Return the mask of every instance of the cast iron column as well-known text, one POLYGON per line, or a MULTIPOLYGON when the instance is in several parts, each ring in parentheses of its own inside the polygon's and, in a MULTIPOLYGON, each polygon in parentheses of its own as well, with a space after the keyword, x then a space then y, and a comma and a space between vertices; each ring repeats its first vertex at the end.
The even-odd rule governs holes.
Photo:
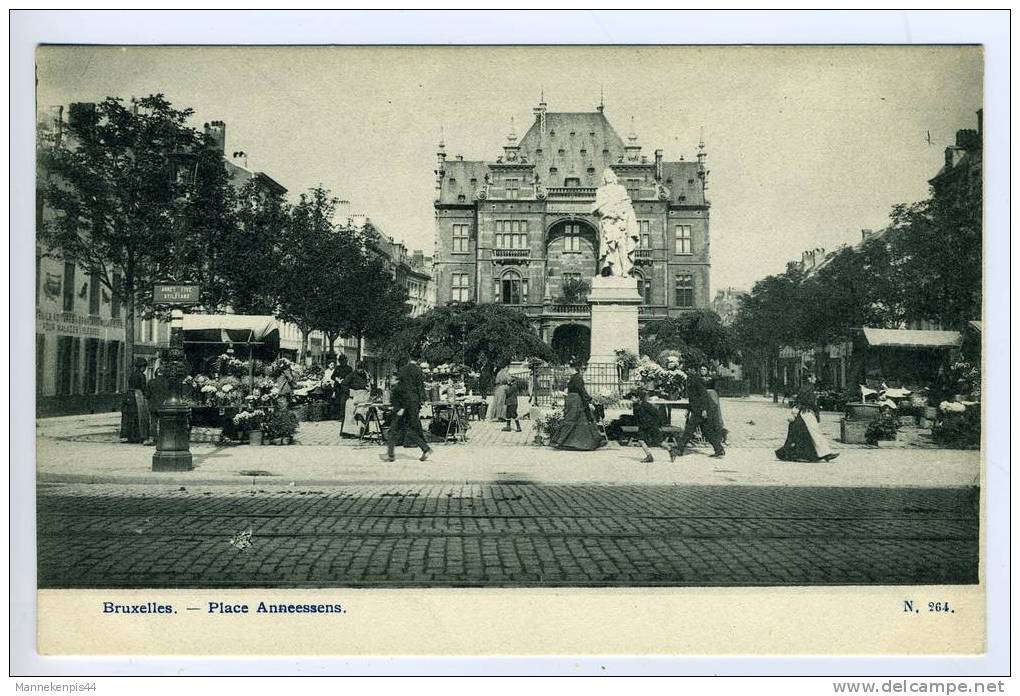
POLYGON ((158 438, 152 461, 152 471, 188 471, 193 470, 189 428, 190 406, 181 401, 181 386, 185 371, 183 343, 183 309, 172 309, 170 340, 167 364, 164 369, 170 396, 157 413, 159 421, 158 438))

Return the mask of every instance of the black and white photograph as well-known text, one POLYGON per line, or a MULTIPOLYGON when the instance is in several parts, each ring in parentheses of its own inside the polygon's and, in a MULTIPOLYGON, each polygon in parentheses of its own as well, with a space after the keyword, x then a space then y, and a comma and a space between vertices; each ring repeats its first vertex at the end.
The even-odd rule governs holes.
POLYGON ((99 624, 109 614, 325 614, 323 625, 348 613, 343 591, 495 590, 620 591, 902 587, 892 612, 954 613, 954 597, 907 591, 918 586, 981 590, 985 357, 984 56, 982 45, 566 46, 93 45, 52 43, 35 48, 35 567, 39 591, 89 591, 99 624), (304 601, 276 600, 278 590, 303 591, 304 601))

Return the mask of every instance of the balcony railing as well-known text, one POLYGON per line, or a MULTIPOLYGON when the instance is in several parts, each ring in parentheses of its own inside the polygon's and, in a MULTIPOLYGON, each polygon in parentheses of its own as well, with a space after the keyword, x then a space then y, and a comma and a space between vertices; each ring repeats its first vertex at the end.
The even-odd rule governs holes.
POLYGON ((550 187, 546 189, 548 199, 595 199, 596 187, 550 187))
POLYGON ((660 317, 666 318, 667 314, 667 309, 664 307, 659 307, 644 305, 639 305, 639 317, 649 318, 660 317))
POLYGON ((544 313, 549 314, 584 315, 590 314, 590 306, 586 303, 556 303, 544 306, 544 313))
POLYGON ((652 249, 639 248, 634 250, 634 260, 637 262, 648 262, 652 261, 652 249))
POLYGON ((530 250, 521 248, 495 248, 492 252, 492 258, 495 260, 525 260, 530 258, 530 250))

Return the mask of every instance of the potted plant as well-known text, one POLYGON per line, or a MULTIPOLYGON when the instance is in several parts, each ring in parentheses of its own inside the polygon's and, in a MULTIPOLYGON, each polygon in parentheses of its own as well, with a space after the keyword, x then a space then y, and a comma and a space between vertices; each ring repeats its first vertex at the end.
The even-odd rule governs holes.
POLYGON ((880 415, 869 423, 865 431, 865 439, 868 444, 877 445, 881 441, 888 441, 895 440, 900 425, 898 417, 889 411, 882 411, 880 415))
POLYGON ((616 363, 619 379, 622 381, 629 381, 630 371, 639 366, 639 360, 637 355, 625 349, 619 349, 615 351, 616 357, 616 363))
POLYGON ((239 435, 247 432, 250 445, 261 446, 263 434, 262 429, 266 420, 266 413, 262 409, 244 410, 233 417, 233 422, 237 429, 239 435))

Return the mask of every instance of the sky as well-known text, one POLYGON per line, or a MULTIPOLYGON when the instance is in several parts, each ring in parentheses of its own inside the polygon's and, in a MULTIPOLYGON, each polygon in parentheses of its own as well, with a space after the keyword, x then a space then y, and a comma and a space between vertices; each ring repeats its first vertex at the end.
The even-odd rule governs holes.
POLYGON ((434 244, 434 175, 436 146, 442 131, 449 155, 491 161, 501 154, 512 117, 519 135, 524 135, 543 90, 549 111, 592 111, 604 93, 605 114, 623 138, 633 125, 646 155, 663 148, 665 160, 693 159, 702 132, 708 152, 712 286, 747 288, 807 250, 857 242, 863 228, 882 229, 894 204, 924 199, 958 128, 976 128, 976 111, 982 105, 982 56, 980 47, 356 47, 126 47, 42 46, 37 51, 37 106, 164 93, 177 108, 192 107, 195 127, 213 119, 226 122, 226 152, 246 151, 250 168, 267 173, 294 194, 320 184, 350 203, 348 213, 367 215, 388 234, 430 254, 434 244))

